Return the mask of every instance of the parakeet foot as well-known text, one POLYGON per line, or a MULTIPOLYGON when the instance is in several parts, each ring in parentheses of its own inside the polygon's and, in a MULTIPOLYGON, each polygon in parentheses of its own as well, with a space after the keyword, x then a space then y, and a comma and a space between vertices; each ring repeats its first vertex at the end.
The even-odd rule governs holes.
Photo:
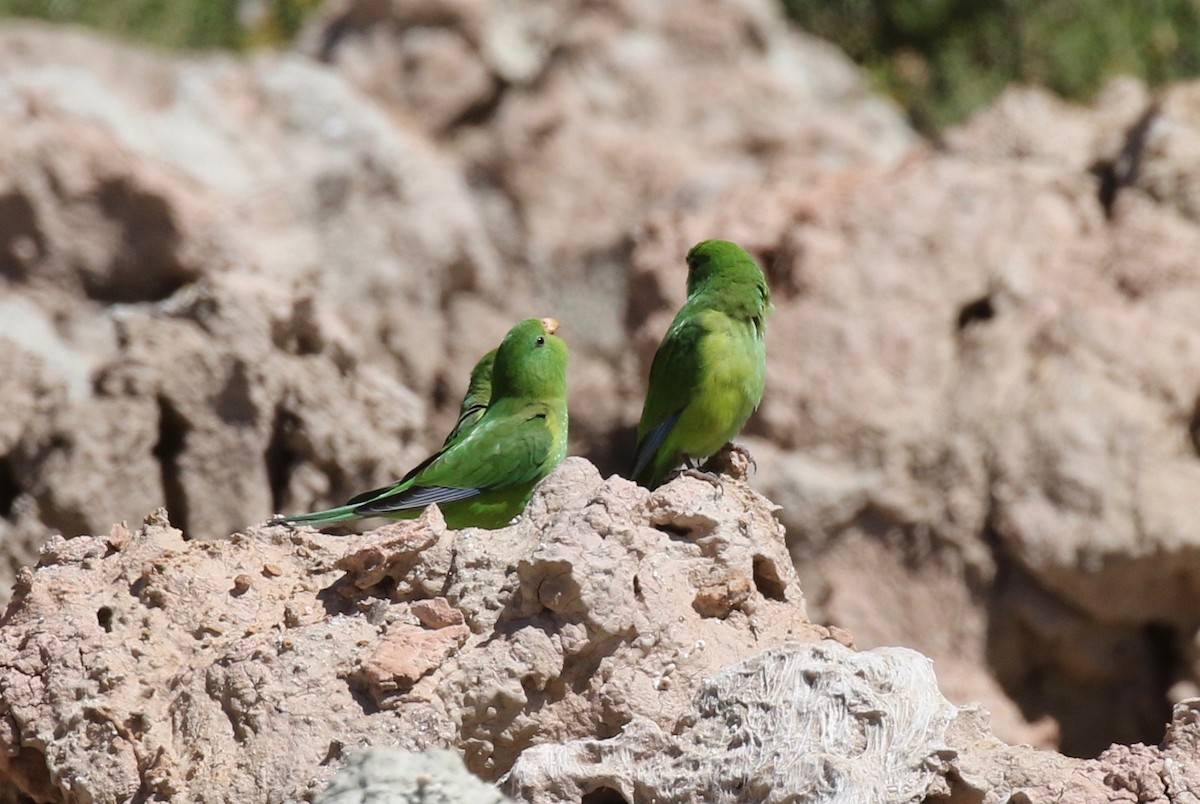
POLYGON ((691 466, 687 466, 674 472, 667 477, 668 481, 682 476, 691 477, 708 483, 713 486, 719 495, 723 495, 723 481, 718 473, 709 471, 691 466))

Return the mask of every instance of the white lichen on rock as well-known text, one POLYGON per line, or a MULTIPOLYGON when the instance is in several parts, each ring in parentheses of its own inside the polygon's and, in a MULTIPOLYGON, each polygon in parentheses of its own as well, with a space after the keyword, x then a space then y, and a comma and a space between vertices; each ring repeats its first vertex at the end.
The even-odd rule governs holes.
POLYGON ((539 745, 524 752, 504 784, 515 797, 540 804, 578 801, 585 795, 604 788, 620 794, 626 801, 685 802, 821 802, 845 804, 886 804, 919 801, 943 789, 945 764, 954 755, 945 736, 959 710, 940 693, 930 660, 903 647, 856 652, 836 642, 775 647, 726 669, 704 683, 688 711, 670 732, 643 718, 629 724, 621 735, 609 740, 582 740, 563 745, 539 745))

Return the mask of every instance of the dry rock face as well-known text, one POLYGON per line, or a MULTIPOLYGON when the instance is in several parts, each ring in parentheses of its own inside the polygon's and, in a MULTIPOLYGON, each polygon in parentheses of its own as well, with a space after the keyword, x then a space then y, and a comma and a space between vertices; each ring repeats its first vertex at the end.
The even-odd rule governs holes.
MULTIPOLYGON (((416 435, 440 371, 437 350, 387 348, 420 335, 426 345, 451 331, 442 302, 448 293, 467 306, 474 290, 494 289, 499 264, 457 169, 334 76, 295 56, 268 57, 247 67, 224 59, 166 61, 75 34, 16 25, 0 34, 0 211, 2 403, 8 413, 0 440, 0 529, 15 563, 27 563, 48 532, 97 532, 163 504, 191 537, 220 537, 281 507, 296 508, 397 476, 423 452, 416 435), (404 316, 361 299, 392 296, 414 302, 404 316)), ((471 317, 483 339, 498 338, 508 319, 476 310, 471 317)))
POLYGON ((574 353, 575 441, 609 470, 625 461, 629 447, 611 431, 626 426, 624 401, 640 388, 625 337, 625 259, 629 234, 650 210, 716 200, 746 180, 896 159, 915 139, 892 107, 872 94, 844 56, 785 27, 771 0, 728 0, 708 7, 611 4, 347 3, 331 7, 306 36, 309 54, 264 55, 245 63, 218 56, 166 59, 76 33, 6 22, 0 43, 0 403, 10 414, 0 426, 0 533, 10 559, 0 578, 31 561, 48 532, 95 533, 164 504, 189 537, 219 538, 276 510, 306 510, 390 481, 434 446, 448 427, 470 366, 520 317, 552 314, 564 322, 574 353))
MULTIPOLYGON (((347 0, 332 5, 306 35, 306 49, 373 95, 407 115, 461 160, 494 242, 568 327, 575 360, 572 376, 574 422, 589 454, 607 469, 625 469, 633 449, 608 434, 630 424, 625 402, 641 393, 643 379, 632 362, 627 333, 646 301, 630 303, 628 256, 633 239, 650 212, 686 210, 726 202, 737 189, 782 176, 803 183, 823 173, 861 164, 893 164, 917 143, 915 135, 892 105, 874 94, 845 54, 786 25, 778 4, 767 0, 724 0, 699 6, 689 0, 523 1, 511 3, 347 0)), ((682 287, 682 251, 665 264, 682 287)))
POLYGON ((364 745, 455 749, 473 774, 499 783, 518 800, 539 802, 628 801, 980 802, 1121 801, 1133 790, 1145 801, 1188 802, 1200 784, 1195 756, 1200 739, 1200 702, 1181 703, 1161 748, 1117 746, 1091 762, 1004 744, 991 736, 979 708, 958 708, 941 695, 929 659, 902 647, 853 652, 842 634, 810 623, 773 505, 735 478, 714 485, 684 477, 652 493, 616 477, 604 481, 588 462, 573 457, 541 486, 522 521, 499 531, 447 531, 436 509, 421 519, 347 537, 266 525, 217 541, 187 541, 157 512, 135 531, 118 525, 107 535, 51 540, 37 568, 24 570, 0 631, 0 779, 11 797, 50 801, 139 799, 288 801, 317 795, 324 801, 503 800, 495 791, 463 777, 444 753, 420 757, 354 752, 364 745))
POLYGON ((705 678, 763 649, 827 638, 830 632, 806 620, 802 596, 770 504, 735 479, 718 488, 685 478, 653 494, 617 477, 604 482, 587 462, 571 458, 541 487, 522 522, 500 531, 446 531, 438 514, 348 538, 277 526, 254 528, 223 541, 187 542, 158 515, 136 530, 115 526, 109 535, 51 540, 37 569, 24 571, 0 633, 0 690, 4 779, 37 800, 120 800, 136 795, 187 800, 285 800, 322 786, 356 745, 387 744, 412 749, 458 747, 472 772, 496 780, 529 745, 615 735, 634 718, 672 730, 705 678))
POLYGON ((874 802, 919 800, 944 789, 942 761, 953 755, 944 737, 958 709, 941 695, 928 658, 907 649, 882 649, 860 653, 828 640, 811 646, 772 649, 727 669, 706 682, 693 701, 693 709, 669 734, 649 720, 633 720, 617 738, 533 747, 520 757, 505 785, 522 800, 534 802, 576 801, 599 790, 614 791, 627 801, 749 801, 874 802))
POLYGON ((691 242, 714 231, 743 239, 768 260, 777 312, 769 327, 768 393, 753 429, 758 487, 778 503, 815 618, 847 627, 862 645, 910 644, 935 657, 952 699, 984 701, 995 714, 1000 734, 1094 756, 1112 740, 1157 742, 1172 702, 1194 694, 1200 582, 1193 501, 1200 482, 1196 416, 1200 397, 1200 336, 1194 312, 1200 299, 1200 230, 1187 216, 1184 145, 1190 88, 1169 91, 1148 116, 1133 86, 1117 85, 1094 111, 1070 109, 1078 155, 1051 141, 1033 158, 1019 138, 1056 127, 1058 107, 1047 100, 1013 95, 951 137, 949 152, 914 157, 896 170, 853 170, 809 188, 784 183, 649 229, 632 256, 640 284, 659 289, 672 301, 646 318, 637 342, 647 360, 681 292, 666 267, 691 242), (1012 131, 1013 109, 1045 116, 1012 131))
MULTIPOLYGON (((322 733, 324 689, 340 690, 333 728, 409 747, 455 745, 474 771, 496 779, 536 740, 578 764, 553 784, 582 791, 621 761, 591 739, 692 750, 669 726, 688 716, 715 729, 733 710, 700 712, 702 688, 786 637, 767 627, 762 646, 744 637, 766 606, 799 605, 786 559, 717 561, 700 535, 728 515, 659 495, 614 511, 615 530, 585 529, 598 575, 576 579, 571 549, 523 524, 490 538, 446 533, 435 520, 348 541, 243 529, 273 512, 325 505, 397 477, 441 440, 473 362, 521 316, 555 314, 572 346, 572 445, 608 473, 626 464, 650 356, 683 295, 683 253, 701 237, 734 238, 761 257, 775 290, 767 399, 747 434, 758 465, 750 483, 777 503, 813 621, 849 628, 862 648, 905 644, 932 656, 947 699, 986 704, 998 736, 1098 758, 1094 765, 1002 746, 961 712, 934 750, 949 771, 913 777, 946 800, 989 801, 1021 788, 1032 801, 1069 776, 1082 799, 1186 800, 1191 700, 1200 690, 1196 489, 1200 487, 1200 243, 1198 86, 1172 86, 1153 98, 1138 83, 1116 82, 1088 109, 1019 89, 927 149, 836 51, 785 27, 769 0, 592 3, 346 2, 331 5, 307 33, 299 54, 162 58, 76 33, 6 23, 0 37, 0 535, 11 575, 52 535, 100 534, 164 505, 173 525, 52 542, 36 575, 24 575, 6 633, 36 605, 52 621, 71 611, 71 638, 30 637, 49 657, 76 656, 75 643, 131 629, 194 663, 161 658, 148 689, 173 703, 152 723, 93 702, 136 681, 146 669, 119 651, 85 666, 97 677, 53 700, 72 713, 66 743, 41 740, 61 725, 24 687, 9 776, 51 798, 100 778, 109 790, 191 790, 192 778, 229 778, 228 795, 305 787, 257 737, 278 721, 301 741, 315 791, 359 739, 322 733), (640 613, 662 589, 614 546, 648 521, 675 535, 663 555, 697 544, 705 560, 688 563, 688 619, 706 628, 704 658, 682 675, 641 669, 640 613), (219 580, 156 593, 161 578, 194 572, 204 555, 219 580), (208 727, 225 727, 238 752, 188 754, 208 727), (258 709, 255 688, 275 675, 281 709, 258 709), (392 708, 412 711, 416 729, 378 730, 392 708), (504 649, 520 659, 516 677, 483 670, 504 649), (117 748, 84 761, 71 752, 115 735, 117 748), (31 590, 65 578, 54 606, 31 590), (213 600, 263 606, 254 612, 228 613, 213 600), (280 633, 313 648, 287 656, 280 633), (356 620, 359 605, 376 605, 380 620, 356 620), (541 733, 542 709, 566 725, 541 733), (447 667, 477 674, 453 687, 447 667), (587 686, 597 672, 621 693, 587 686)), ((601 516, 558 485, 537 499, 541 514, 601 516)), ((669 765, 611 786, 625 794, 671 779, 669 765)), ((51 660, 22 655, 27 679, 51 660)))

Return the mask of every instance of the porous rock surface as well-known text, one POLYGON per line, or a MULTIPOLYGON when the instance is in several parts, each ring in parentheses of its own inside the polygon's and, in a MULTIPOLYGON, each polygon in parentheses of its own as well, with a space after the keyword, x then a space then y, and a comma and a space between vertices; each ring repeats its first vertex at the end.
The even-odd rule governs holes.
POLYGON ((771 505, 733 478, 719 487, 687 477, 653 494, 617 477, 604 482, 588 462, 570 458, 540 489, 520 522, 500 531, 447 531, 438 513, 348 538, 280 526, 255 527, 222 541, 184 541, 159 513, 135 530, 118 524, 106 535, 51 540, 36 569, 24 570, 0 632, 0 745, 4 779, 37 800, 121 800, 134 796, 214 800, 290 800, 323 786, 351 748, 368 744, 407 748, 455 747, 475 774, 496 780, 530 744, 612 736, 635 717, 671 731, 703 681, 724 667, 767 648, 829 637, 828 629, 811 624, 771 505))
POLYGON ((299 52, 167 58, 75 31, 5 20, 0 38, 0 405, 11 414, 0 425, 0 537, 8 560, 0 570, 2 588, 50 532, 93 534, 162 504, 188 536, 217 539, 274 511, 312 509, 389 482, 433 448, 449 428, 470 367, 519 317, 554 315, 572 346, 573 439, 607 471, 627 463, 629 447, 612 433, 639 383, 625 339, 629 235, 649 211, 720 198, 739 184, 784 172, 799 176, 866 161, 890 164, 916 140, 894 107, 874 94, 842 53, 787 27, 772 0, 723 0, 715 4, 437 2, 333 3, 310 25, 299 52))
POLYGON ((1075 755, 1094 756, 1112 741, 1157 741, 1172 704, 1197 693, 1195 636, 1200 628, 1200 537, 1193 509, 1200 478, 1200 334, 1194 313, 1200 303, 1200 227, 1189 217, 1195 88, 1180 85, 1152 102, 1138 86, 1121 81, 1090 109, 1066 106, 1034 91, 1014 92, 949 137, 947 151, 914 156, 895 170, 856 169, 807 187, 785 181, 649 227, 631 257, 643 299, 664 295, 633 336, 645 365, 683 292, 669 266, 690 242, 719 231, 767 256, 776 312, 768 326, 768 391, 751 428, 759 488, 777 503, 815 619, 845 626, 862 646, 905 644, 934 657, 952 700, 983 700, 1007 739, 1061 746, 1075 755))
POLYGON ((834 641, 766 650, 707 679, 692 701, 692 709, 670 733, 644 717, 628 723, 617 738, 533 747, 519 758, 504 786, 520 799, 532 802, 576 801, 598 790, 616 791, 627 801, 685 802, 694 800, 779 802, 792 801, 864 804, 921 800, 935 790, 944 791, 945 761, 953 756, 945 736, 958 711, 939 691, 930 660, 914 651, 901 648, 856 652, 834 641))
POLYGON ((467 772, 460 759, 454 752, 443 749, 430 749, 417 753, 385 748, 368 748, 353 753, 327 788, 314 797, 314 804, 504 804, 512 801, 493 787, 467 772))
MULTIPOLYGON (((523 519, 505 529, 449 531, 437 512, 349 537, 266 524, 222 540, 186 542, 158 511, 136 530, 118 524, 106 535, 50 540, 36 568, 24 570, 0 630, 0 779, 11 800, 102 801, 134 799, 287 801, 319 795, 353 797, 373 788, 381 759, 348 759, 361 746, 455 750, 472 773, 500 784, 518 800, 577 803, 584 800, 890 802, 1120 801, 1187 802, 1198 789, 1199 702, 1181 702, 1161 747, 1116 746, 1090 762, 1006 744, 992 737, 982 709, 954 706, 940 693, 929 659, 902 647, 853 652, 846 634, 810 623, 773 505, 733 476, 714 483, 685 476, 652 493, 619 478, 602 479, 587 461, 571 458, 540 487, 523 519)), ((377 795, 417 802, 438 790, 450 769, 438 755, 409 759, 377 795)))
MULTIPOLYGON (((747 437, 759 466, 750 483, 778 503, 813 620, 848 627, 860 646, 910 645, 932 657, 948 699, 984 702, 1001 737, 1095 757, 1113 742, 1158 744, 1173 708, 1200 692, 1200 571, 1193 511, 1200 440, 1198 343, 1197 84, 1180 84, 1152 94, 1134 81, 1117 81, 1086 108, 1018 88, 932 146, 923 146, 839 53, 784 26, 768 0, 722 0, 713 3, 347 2, 316 19, 298 53, 163 58, 82 34, 6 22, 0 33, 0 464, 0 579, 31 563, 50 534, 96 534, 162 505, 189 537, 221 538, 278 510, 309 510, 397 478, 446 433, 471 364, 520 316, 555 314, 572 346, 572 447, 608 472, 626 467, 650 356, 683 295, 683 253, 700 237, 739 240, 764 262, 775 294, 767 398, 747 437)), ((387 693, 389 653, 358 669, 360 684, 387 693)), ((1013 762, 1072 770, 1051 755, 1015 754, 1013 762)), ((457 639, 450 630, 422 649, 440 657, 457 639)), ((412 638, 396 632, 393 655, 412 638)))

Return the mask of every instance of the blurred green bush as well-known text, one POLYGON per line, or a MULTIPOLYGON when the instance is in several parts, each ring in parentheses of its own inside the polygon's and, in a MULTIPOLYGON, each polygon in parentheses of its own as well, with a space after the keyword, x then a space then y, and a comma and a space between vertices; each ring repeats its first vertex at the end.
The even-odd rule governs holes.
MULTIPOLYGON (((1006 84, 1016 81, 1047 86, 1068 98, 1086 100, 1108 77, 1118 74, 1138 75, 1152 84, 1200 74, 1200 0, 780 0, 800 27, 839 45, 867 69, 878 87, 904 105, 917 129, 932 134, 989 102, 1006 84)), ((169 48, 223 48, 237 50, 289 41, 321 0, 0 0, 0 17, 22 16, 87 25, 117 35, 169 48)))
POLYGON ((1087 100, 1108 77, 1123 73, 1138 76, 1152 84, 1200 74, 1200 0, 783 0, 786 10, 800 27, 839 45, 868 70, 880 89, 895 97, 907 110, 916 127, 931 134, 990 101, 1006 85, 1014 81, 1045 86, 1070 99, 1087 100))
POLYGON ((166 48, 219 48, 242 50, 255 46, 289 41, 297 33, 305 15, 317 7, 322 0, 0 0, 0 17, 28 17, 64 23, 75 23, 99 29, 114 35, 149 43, 166 48))

